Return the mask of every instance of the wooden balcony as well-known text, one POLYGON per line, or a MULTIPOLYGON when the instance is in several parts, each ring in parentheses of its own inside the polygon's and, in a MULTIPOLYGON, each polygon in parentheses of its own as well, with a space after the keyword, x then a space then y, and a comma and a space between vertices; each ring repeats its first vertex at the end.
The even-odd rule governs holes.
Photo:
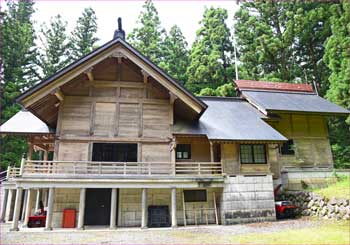
POLYGON ((53 178, 57 177, 61 178, 65 177, 69 178, 80 177, 78 178, 100 177, 104 178, 127 177, 138 177, 169 176, 188 176, 186 177, 199 176, 205 177, 214 176, 222 176, 222 166, 220 162, 178 162, 174 164, 169 162, 104 162, 82 161, 28 161, 23 161, 18 175, 26 178, 31 177, 38 177, 53 178))

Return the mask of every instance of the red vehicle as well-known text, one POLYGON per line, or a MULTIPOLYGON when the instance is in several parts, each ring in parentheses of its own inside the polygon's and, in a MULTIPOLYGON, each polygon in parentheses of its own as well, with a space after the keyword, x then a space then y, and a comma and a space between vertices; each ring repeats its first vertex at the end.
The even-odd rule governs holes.
MULTIPOLYGON (((297 212, 296 212, 298 207, 295 205, 294 205, 289 201, 275 201, 275 204, 276 216, 278 219, 287 218, 293 218, 295 217, 297 212)), ((280 185, 278 185, 274 191, 275 200, 276 200, 277 194, 281 187, 282 187, 281 183, 280 185)))
POLYGON ((45 227, 46 221, 46 211, 44 211, 44 206, 41 200, 39 204, 40 208, 40 212, 39 212, 35 215, 29 217, 28 223, 28 227, 30 228, 41 227, 45 227))

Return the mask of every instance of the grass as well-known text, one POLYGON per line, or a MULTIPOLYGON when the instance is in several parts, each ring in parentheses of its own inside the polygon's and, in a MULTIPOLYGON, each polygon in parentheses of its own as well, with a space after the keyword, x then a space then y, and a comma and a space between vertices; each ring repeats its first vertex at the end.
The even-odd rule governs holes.
POLYGON ((271 233, 265 233, 259 234, 255 233, 251 234, 245 234, 240 236, 236 236, 232 238, 231 243, 250 244, 350 244, 350 221, 336 221, 334 222, 328 221, 323 223, 319 226, 307 228, 295 229, 291 229, 283 231, 271 233))
POLYGON ((324 188, 320 188, 309 190, 311 191, 326 197, 329 198, 335 197, 338 198, 343 198, 350 199, 350 178, 349 176, 341 175, 343 176, 339 176, 337 182, 328 186, 324 188))

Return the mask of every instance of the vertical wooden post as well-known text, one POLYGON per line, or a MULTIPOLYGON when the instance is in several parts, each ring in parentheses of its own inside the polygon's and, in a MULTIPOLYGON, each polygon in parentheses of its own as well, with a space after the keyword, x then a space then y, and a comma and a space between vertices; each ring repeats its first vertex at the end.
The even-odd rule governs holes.
POLYGON ((20 167, 20 176, 24 175, 23 174, 25 162, 26 161, 24 157, 22 157, 20 167))
POLYGON ((84 229, 84 224, 85 206, 86 192, 86 188, 81 188, 80 191, 79 209, 78 224, 77 228, 80 229, 84 229))
POLYGON ((12 226, 10 230, 11 231, 18 231, 18 223, 20 214, 20 210, 21 206, 22 196, 23 188, 19 187, 18 187, 16 192, 16 196, 15 203, 13 219, 12 226))
POLYGON ((46 223, 45 230, 52 230, 52 218, 53 214, 54 202, 55 189, 51 187, 49 190, 49 197, 47 211, 46 219, 46 223))
POLYGON ((173 228, 176 227, 177 227, 177 216, 176 211, 177 207, 176 194, 176 188, 174 187, 172 188, 171 189, 171 220, 172 224, 171 222, 173 228))
POLYGON ((212 164, 214 161, 214 155, 213 142, 211 141, 209 141, 210 145, 210 158, 212 164))
POLYGON ((33 148, 33 143, 32 142, 28 142, 28 147, 27 160, 30 160, 28 161, 32 160, 33 148))
POLYGON ((183 214, 184 226, 188 225, 187 224, 186 219, 186 209, 185 202, 184 193, 182 190, 182 194, 183 208, 183 214))
POLYGON ((22 208, 21 221, 23 222, 25 217, 26 207, 27 200, 28 196, 28 190, 24 190, 24 199, 22 201, 23 205, 22 203, 22 208))
POLYGON ((172 175, 176 175, 176 139, 175 136, 172 140, 172 142, 170 144, 170 155, 172 170, 172 175))
POLYGON ((218 226, 218 217, 217 208, 216 199, 216 195, 214 191, 213 194, 213 200, 214 204, 215 218, 216 223, 218 226))
POLYGON ((40 189, 37 189, 36 195, 37 193, 36 197, 35 210, 35 211, 39 210, 40 207, 39 207, 41 195, 40 196, 41 192, 40 194, 40 189))
POLYGON ((142 209, 141 226, 141 228, 147 228, 147 211, 148 213, 147 206, 147 190, 148 189, 144 188, 142 190, 142 197, 141 201, 142 209))
POLYGON ((27 227, 28 226, 29 216, 31 215, 32 203, 31 198, 32 200, 32 189, 28 189, 27 192, 28 193, 27 196, 26 205, 26 209, 23 225, 23 227, 27 227))
POLYGON ((9 191, 8 189, 4 189, 3 199, 2 202, 1 211, 1 215, 0 222, 5 222, 6 208, 8 199, 9 191))
POLYGON ((112 188, 111 197, 111 204, 110 221, 110 229, 115 229, 116 227, 116 218, 117 200, 117 190, 116 188, 112 188))
POLYGON ((9 191, 7 203, 6 208, 5 217, 5 221, 8 222, 11 220, 12 220, 11 213, 12 201, 14 194, 15 196, 15 191, 14 189, 10 189, 9 191))

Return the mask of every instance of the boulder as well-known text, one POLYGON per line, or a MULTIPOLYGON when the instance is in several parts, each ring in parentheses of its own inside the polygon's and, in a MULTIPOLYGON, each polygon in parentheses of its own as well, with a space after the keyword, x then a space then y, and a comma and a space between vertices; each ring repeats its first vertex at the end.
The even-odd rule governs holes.
POLYGON ((336 205, 337 203, 337 199, 334 197, 332 197, 329 201, 328 203, 332 205, 336 205))

